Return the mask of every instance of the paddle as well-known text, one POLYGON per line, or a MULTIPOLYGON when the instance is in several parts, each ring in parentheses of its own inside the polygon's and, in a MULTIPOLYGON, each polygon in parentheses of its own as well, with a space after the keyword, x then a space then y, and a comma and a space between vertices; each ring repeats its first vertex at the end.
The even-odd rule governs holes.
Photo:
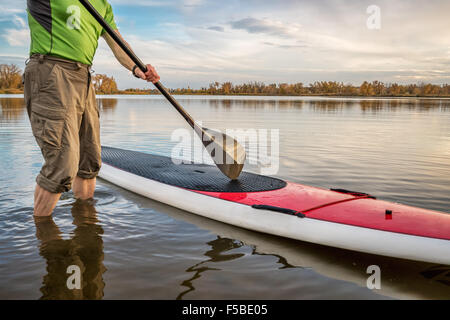
MULTIPOLYGON (((170 94, 164 86, 159 81, 153 84, 185 119, 201 139, 203 144, 211 156, 216 165, 220 170, 224 174, 228 177, 233 180, 237 179, 243 167, 246 156, 245 149, 234 139, 228 135, 199 126, 194 120, 170 94)), ((115 31, 109 25, 88 0, 78 0, 104 29, 143 72, 147 72, 147 67, 143 63, 128 47, 115 31)))

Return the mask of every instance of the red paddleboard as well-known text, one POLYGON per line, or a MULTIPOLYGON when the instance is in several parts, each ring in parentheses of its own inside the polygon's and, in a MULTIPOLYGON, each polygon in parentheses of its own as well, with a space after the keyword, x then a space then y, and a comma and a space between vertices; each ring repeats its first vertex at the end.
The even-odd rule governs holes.
POLYGON ((268 205, 290 209, 303 214, 308 218, 378 230, 439 239, 450 240, 450 215, 444 213, 378 200, 369 195, 345 190, 334 191, 288 182, 286 187, 273 191, 246 193, 225 193, 194 191, 210 196, 229 201, 250 205, 268 205))
POLYGON ((213 166, 192 163, 174 164, 170 158, 122 149, 103 147, 102 152, 103 165, 100 174, 101 178, 138 194, 205 217, 247 229, 328 246, 393 257, 444 264, 450 264, 450 214, 382 201, 368 194, 343 190, 327 190, 284 181, 279 179, 245 172, 241 173, 238 181, 231 182, 213 166))

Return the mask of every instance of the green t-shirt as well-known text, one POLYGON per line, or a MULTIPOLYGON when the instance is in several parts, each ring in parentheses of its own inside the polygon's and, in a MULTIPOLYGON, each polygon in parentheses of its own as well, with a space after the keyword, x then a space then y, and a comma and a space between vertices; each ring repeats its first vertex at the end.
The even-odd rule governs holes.
MULTIPOLYGON (((30 54, 38 53, 43 54, 47 54, 87 64, 91 64, 98 45, 98 39, 103 34, 104 30, 101 26, 82 5, 78 0, 27 0, 28 19, 31 35, 31 39, 30 54)), ((113 29, 117 29, 114 18, 111 6, 106 0, 90 0, 91 3, 105 19, 113 29)))

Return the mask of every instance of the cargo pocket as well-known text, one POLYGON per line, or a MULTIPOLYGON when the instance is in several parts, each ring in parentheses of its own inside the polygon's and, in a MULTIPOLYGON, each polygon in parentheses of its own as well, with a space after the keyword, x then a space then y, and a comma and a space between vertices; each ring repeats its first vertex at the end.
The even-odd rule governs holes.
POLYGON ((31 121, 32 131, 40 147, 43 149, 51 148, 52 149, 60 149, 62 145, 62 140, 64 129, 65 123, 65 119, 52 119, 48 117, 37 113, 33 110, 31 113, 31 121))
MULTIPOLYGON (((44 104, 40 98, 39 101, 35 101, 31 106, 31 115, 30 120, 33 133, 37 140, 41 148, 45 149, 46 147, 54 149, 61 149, 63 134, 65 126, 67 110, 67 105, 54 103, 52 104, 44 104)), ((53 95, 58 95, 57 90, 55 87, 53 95)))

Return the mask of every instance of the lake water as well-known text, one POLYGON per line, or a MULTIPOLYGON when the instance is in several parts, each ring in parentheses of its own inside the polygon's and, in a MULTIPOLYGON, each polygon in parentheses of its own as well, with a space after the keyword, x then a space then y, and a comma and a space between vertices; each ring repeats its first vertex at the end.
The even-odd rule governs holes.
MULTIPOLYGON (((387 258, 325 247, 248 231, 217 222, 146 199, 99 179, 94 203, 76 202, 71 192, 64 194, 51 219, 32 219, 34 180, 42 164, 42 157, 32 135, 22 98, 18 96, 0 96, 0 299, 131 299, 323 299, 450 298, 450 267, 387 258), (67 290, 67 265, 81 265, 83 276, 82 290, 67 290), (366 268, 371 265, 381 266, 381 290, 368 290, 366 268)), ((279 131, 279 164, 275 176, 299 183, 326 188, 337 187, 370 193, 381 199, 450 213, 450 99, 336 99, 301 97, 261 97, 181 96, 177 99, 193 116, 209 128, 224 129, 228 128, 279 131)), ((174 130, 187 127, 184 121, 162 97, 156 96, 100 96, 102 141, 105 145, 165 155, 169 155, 178 142, 171 139, 174 130)), ((263 165, 257 162, 246 164, 246 170, 259 172, 263 165)))

